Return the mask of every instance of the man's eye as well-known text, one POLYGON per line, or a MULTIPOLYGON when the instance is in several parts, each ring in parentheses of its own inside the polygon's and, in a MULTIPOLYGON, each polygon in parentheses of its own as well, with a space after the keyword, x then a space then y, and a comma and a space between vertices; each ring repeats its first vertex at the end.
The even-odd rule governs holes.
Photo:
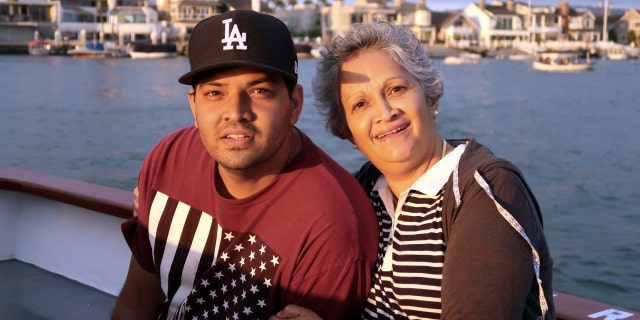
POLYGON ((252 91, 259 94, 267 94, 271 92, 269 89, 263 88, 257 88, 252 91))

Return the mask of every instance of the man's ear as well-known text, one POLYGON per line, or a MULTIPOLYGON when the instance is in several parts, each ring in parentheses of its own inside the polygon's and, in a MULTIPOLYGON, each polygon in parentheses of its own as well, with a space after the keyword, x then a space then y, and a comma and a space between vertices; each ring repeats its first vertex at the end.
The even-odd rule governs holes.
POLYGON ((188 92, 188 99, 190 106, 191 111, 194 119, 194 125, 196 128, 198 127, 196 114, 195 105, 196 93, 195 89, 190 89, 188 92))
POLYGON ((297 84, 293 89, 290 96, 291 102, 290 100, 291 112, 290 123, 293 127, 298 121, 301 113, 304 97, 304 91, 301 85, 297 84))

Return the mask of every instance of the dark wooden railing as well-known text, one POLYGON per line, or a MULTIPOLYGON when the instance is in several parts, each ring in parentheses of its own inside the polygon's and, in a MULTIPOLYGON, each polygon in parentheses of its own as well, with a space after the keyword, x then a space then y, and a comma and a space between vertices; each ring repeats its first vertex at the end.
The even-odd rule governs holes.
POLYGON ((132 192, 104 186, 88 183, 20 168, 12 167, 7 168, 0 168, 0 189, 9 190, 38 196, 119 217, 127 219, 132 217, 134 196, 132 192))

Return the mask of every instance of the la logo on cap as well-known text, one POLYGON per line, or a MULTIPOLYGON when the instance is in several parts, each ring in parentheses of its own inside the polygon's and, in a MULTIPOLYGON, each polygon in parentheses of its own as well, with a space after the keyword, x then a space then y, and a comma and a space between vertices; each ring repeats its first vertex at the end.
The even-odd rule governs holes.
POLYGON ((246 32, 240 32, 237 24, 233 24, 231 32, 230 31, 230 23, 234 19, 230 18, 222 21, 225 26, 225 38, 222 39, 221 42, 227 44, 223 47, 223 51, 236 49, 241 50, 247 50, 247 46, 245 45, 246 37, 246 32), (238 42, 234 49, 233 43, 238 42))

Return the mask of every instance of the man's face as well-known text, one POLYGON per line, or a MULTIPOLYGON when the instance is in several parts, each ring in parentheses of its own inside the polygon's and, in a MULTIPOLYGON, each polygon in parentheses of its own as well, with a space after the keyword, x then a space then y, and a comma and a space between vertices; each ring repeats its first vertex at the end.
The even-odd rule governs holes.
POLYGON ((247 67, 223 69, 197 83, 195 91, 190 90, 189 99, 196 126, 199 130, 201 138, 210 155, 215 159, 222 168, 230 170, 246 170, 265 165, 281 156, 283 143, 288 140, 292 127, 297 121, 301 110, 302 100, 302 89, 298 85, 290 95, 283 78, 278 75, 247 67))

